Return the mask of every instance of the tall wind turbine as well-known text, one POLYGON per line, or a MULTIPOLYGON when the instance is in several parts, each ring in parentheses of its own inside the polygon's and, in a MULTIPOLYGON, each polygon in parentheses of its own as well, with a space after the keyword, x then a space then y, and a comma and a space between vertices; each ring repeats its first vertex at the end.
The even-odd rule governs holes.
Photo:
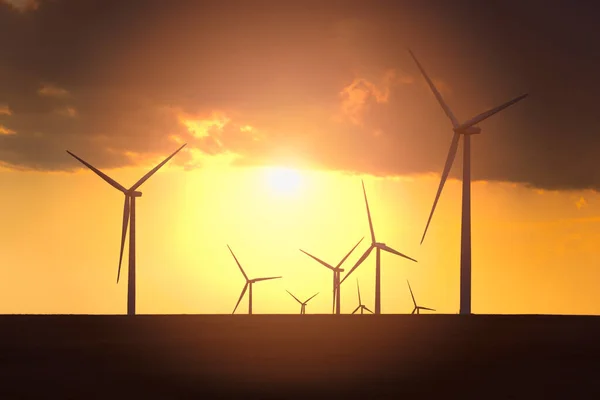
POLYGON ((318 294, 318 293, 312 296, 308 299, 306 301, 302 302, 295 296, 290 292, 286 290, 301 306, 300 314, 306 314, 305 310, 306 308, 307 303, 318 294))
POLYGON ((282 278, 281 276, 275 277, 269 277, 261 278, 249 279, 235 255, 229 245, 227 245, 232 255, 244 277, 246 279, 246 283, 244 286, 238 301, 232 313, 234 314, 245 293, 248 288, 249 290, 249 307, 248 312, 251 316, 252 312, 252 285, 256 282, 262 281, 282 278))
POLYGON ((420 314, 420 310, 422 310, 437 311, 435 310, 430 308, 419 306, 417 304, 413 293, 410 284, 408 280, 407 281, 408 285, 411 296, 413 301, 414 307, 414 308, 411 314, 420 314))
POLYGON ((410 53, 437 100, 452 123, 454 133, 435 199, 421 240, 422 245, 438 201, 454 160, 458 148, 460 136, 464 135, 463 168, 462 204, 461 239, 460 293, 460 314, 471 314, 471 212, 470 208, 471 202, 471 194, 470 185, 471 181, 470 166, 470 136, 481 133, 481 129, 475 125, 495 114, 525 98, 528 94, 521 95, 497 107, 484 112, 462 123, 458 121, 413 53, 409 49, 410 53))
POLYGON ((381 253, 380 255, 381 250, 397 255, 415 262, 418 262, 416 260, 401 253, 395 250, 383 243, 376 241, 374 230, 371 218, 364 182, 363 180, 362 184, 368 218, 372 242, 370 246, 342 280, 340 286, 351 274, 369 255, 373 249, 376 249, 376 270, 375 281, 376 285, 375 294, 375 314, 381 314, 381 265, 380 261, 381 253))
POLYGON ((338 285, 340 284, 340 275, 344 270, 340 267, 344 262, 361 242, 365 238, 363 237, 346 255, 338 264, 334 267, 318 258, 301 249, 300 251, 312 258, 327 268, 333 271, 333 309, 335 309, 335 314, 340 314, 340 289, 338 285))
POLYGON ((69 151, 66 152, 79 161, 116 189, 121 191, 125 196, 123 217, 121 243, 117 281, 119 283, 122 259, 127 229, 129 223, 129 256, 128 279, 127 308, 127 315, 135 315, 136 307, 136 264, 135 241, 136 236, 135 225, 136 218, 135 203, 135 199, 142 196, 142 192, 136 190, 186 145, 184 144, 167 158, 151 170, 128 189, 127 189, 111 178, 93 166, 69 151))
POLYGON ((358 278, 357 280, 357 284, 358 296, 359 304, 357 308, 351 313, 354 314, 359 310, 360 310, 360 314, 364 314, 364 312, 365 310, 373 314, 373 311, 372 311, 366 306, 362 304, 360 293, 358 278))

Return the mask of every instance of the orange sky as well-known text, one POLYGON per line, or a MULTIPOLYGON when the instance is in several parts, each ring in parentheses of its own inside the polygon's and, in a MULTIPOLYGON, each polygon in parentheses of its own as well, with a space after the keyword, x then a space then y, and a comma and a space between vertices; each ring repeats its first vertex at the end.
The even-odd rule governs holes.
MULTIPOLYGON (((0 213, 4 214, 0 228, 0 313, 67 313, 120 314, 126 311, 126 279, 116 284, 123 195, 67 155, 67 148, 128 187, 185 141, 187 147, 140 188, 144 196, 137 201, 137 313, 231 313, 245 282, 226 246, 230 245, 250 277, 283 275, 283 279, 254 285, 254 313, 298 313, 300 307, 284 290, 304 299, 320 292, 308 305, 307 313, 331 313, 331 272, 300 252, 301 248, 335 265, 363 235, 365 239, 345 264, 348 270, 368 246, 369 230, 360 181, 364 179, 378 240, 418 260, 418 264, 384 253, 382 257, 382 313, 410 313, 413 306, 405 280, 409 279, 418 302, 445 314, 459 312, 460 208, 462 150, 458 154, 424 244, 419 245, 451 138, 451 126, 405 50, 409 43, 461 120, 527 91, 533 92, 528 99, 482 123, 483 134, 472 138, 472 276, 472 309, 474 313, 598 314, 600 309, 596 288, 600 219, 592 139, 564 143, 560 131, 570 120, 549 106, 558 99, 544 93, 543 74, 508 51, 528 52, 525 38, 518 49, 498 43, 496 52, 484 47, 470 63, 461 56, 480 48, 470 29, 477 24, 451 29, 452 15, 405 5, 388 13, 405 19, 397 25, 382 7, 362 14, 355 10, 328 9, 318 13, 295 14, 291 8, 243 17, 216 10, 206 25, 198 21, 204 10, 169 9, 164 15, 155 11, 128 24, 122 23, 133 10, 103 12, 96 27, 88 24, 94 11, 70 1, 40 2, 18 9, 0 1, 0 24, 18 29, 21 46, 0 40, 10 57, 0 64, 0 213), (31 27, 81 23, 81 41, 51 33, 48 40, 31 27), (110 23, 128 34, 111 46, 110 23), (276 178, 284 166, 293 169, 286 182, 276 178), (43 52, 44 63, 33 62, 43 52), (68 19, 70 9, 80 17, 68 19)), ((374 309, 374 253, 342 286, 342 313, 349 313, 357 306, 356 277, 360 280, 363 303, 374 309)), ((581 120, 577 130, 591 132, 593 120, 581 120)), ((247 297, 236 312, 247 312, 247 297)))

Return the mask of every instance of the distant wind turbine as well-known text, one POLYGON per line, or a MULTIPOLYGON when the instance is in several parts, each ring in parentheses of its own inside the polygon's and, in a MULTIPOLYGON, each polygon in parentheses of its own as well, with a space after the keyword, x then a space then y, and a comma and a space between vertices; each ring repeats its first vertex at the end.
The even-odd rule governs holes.
POLYGON ((344 262, 361 242, 365 238, 363 237, 346 255, 337 265, 338 266, 334 267, 318 258, 301 249, 300 251, 312 258, 327 268, 333 271, 333 307, 335 310, 335 314, 340 314, 340 292, 339 288, 341 272, 345 271, 340 267, 344 262))
POLYGON ((376 241, 375 235, 370 213, 365 187, 363 180, 362 185, 366 206, 372 242, 370 246, 342 280, 340 286, 351 274, 370 254, 373 249, 376 249, 376 271, 375 282, 376 286, 375 291, 375 314, 381 314, 381 265, 380 261, 381 253, 380 255, 381 250, 397 255, 415 262, 418 262, 416 260, 401 253, 382 243, 376 241))
POLYGON ((129 221, 131 221, 129 228, 129 257, 128 280, 127 307, 127 315, 135 315, 136 309, 136 264, 135 241, 136 237, 135 224, 136 219, 135 204, 135 199, 142 196, 142 192, 136 190, 186 145, 184 144, 167 158, 155 167, 128 189, 127 189, 111 178, 93 166, 69 151, 66 152, 79 161, 116 189, 120 190, 125 196, 123 217, 121 243, 117 280, 117 284, 119 281, 126 234, 129 221))
POLYGON ((308 299, 306 301, 302 302, 295 296, 290 292, 286 290, 301 306, 300 314, 306 314, 305 310, 306 308, 307 303, 319 293, 317 293, 315 294, 308 299))
POLYGON ((244 286, 238 301, 232 313, 234 314, 248 288, 249 290, 249 308, 248 314, 252 315, 252 287, 253 283, 261 281, 276 279, 282 278, 281 276, 275 277, 269 277, 261 278, 249 279, 235 255, 229 245, 227 245, 232 255, 244 277, 246 279, 246 283, 244 286))
POLYGON ((420 314, 420 310, 422 310, 437 311, 435 310, 430 308, 419 306, 417 304, 413 293, 410 284, 408 280, 407 281, 408 285, 411 296, 413 301, 414 307, 414 308, 411 314, 420 314))
POLYGON ((462 204, 461 239, 460 293, 460 314, 471 314, 471 212, 470 208, 471 200, 471 194, 470 185, 471 181, 470 170, 470 136, 481 133, 481 128, 474 126, 495 114, 525 98, 528 94, 521 95, 497 107, 482 113, 461 124, 454 115, 429 77, 411 50, 408 50, 437 100, 452 123, 454 134, 434 202, 422 237, 421 244, 423 243, 429 225, 438 201, 456 155, 459 143, 460 135, 464 135, 463 168, 462 204))
POLYGON ((358 279, 357 280, 357 287, 359 304, 357 308, 351 313, 354 314, 359 310, 360 310, 360 314, 364 314, 364 312, 365 310, 373 314, 373 310, 372 312, 367 306, 363 305, 361 300, 359 284, 358 279))

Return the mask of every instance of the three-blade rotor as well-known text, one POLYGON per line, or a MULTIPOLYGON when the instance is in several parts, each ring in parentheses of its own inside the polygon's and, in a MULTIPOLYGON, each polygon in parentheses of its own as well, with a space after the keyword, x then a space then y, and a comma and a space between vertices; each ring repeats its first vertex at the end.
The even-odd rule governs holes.
POLYGON ((125 197, 123 215, 122 230, 120 251, 118 272, 117 279, 117 284, 119 281, 126 234, 129 223, 129 219, 131 214, 131 197, 140 197, 142 193, 135 191, 139 187, 155 173, 182 149, 187 145, 184 144, 163 161, 138 180, 130 189, 126 189, 126 188, 92 165, 66 149, 67 153, 76 159, 95 173, 112 186, 123 193, 125 197))
POLYGON ((499 106, 486 111, 466 121, 461 124, 455 116, 430 78, 412 51, 409 49, 410 54, 437 100, 452 124, 454 133, 436 194, 426 225, 421 241, 421 245, 425 238, 429 226, 446 181, 454 161, 457 151, 461 133, 466 135, 479 133, 480 129, 476 125, 508 107, 527 97, 527 93, 523 94, 512 99, 499 106))

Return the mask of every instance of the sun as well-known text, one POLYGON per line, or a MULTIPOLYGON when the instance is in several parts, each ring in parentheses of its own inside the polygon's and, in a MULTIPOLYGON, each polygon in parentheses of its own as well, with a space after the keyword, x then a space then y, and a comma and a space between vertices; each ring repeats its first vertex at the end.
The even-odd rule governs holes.
POLYGON ((297 194, 302 185, 302 177, 299 171, 290 168, 278 167, 270 167, 265 170, 266 176, 266 180, 269 188, 274 194, 289 195, 297 194))

